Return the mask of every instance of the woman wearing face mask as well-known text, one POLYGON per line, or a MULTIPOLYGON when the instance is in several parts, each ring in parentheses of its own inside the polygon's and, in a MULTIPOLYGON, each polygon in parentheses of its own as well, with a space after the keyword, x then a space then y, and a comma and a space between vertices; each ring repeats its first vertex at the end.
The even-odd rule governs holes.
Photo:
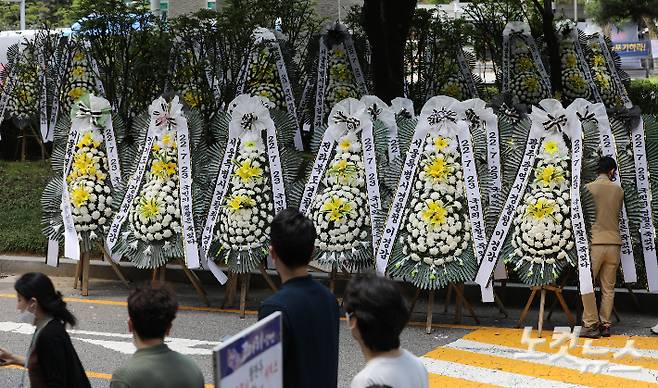
MULTIPOLYGON (((20 322, 32 324, 36 327, 26 357, 13 354, 0 347, 0 363, 20 365, 27 368, 31 388, 92 388, 85 373, 84 369, 65 329, 67 323, 73 327, 76 323, 76 319, 71 312, 67 309, 61 293, 56 291, 52 282, 47 276, 41 273, 26 273, 15 282, 15 289, 17 293, 17 305, 20 322)), ((25 381, 25 371, 18 386, 23 388, 25 381)))

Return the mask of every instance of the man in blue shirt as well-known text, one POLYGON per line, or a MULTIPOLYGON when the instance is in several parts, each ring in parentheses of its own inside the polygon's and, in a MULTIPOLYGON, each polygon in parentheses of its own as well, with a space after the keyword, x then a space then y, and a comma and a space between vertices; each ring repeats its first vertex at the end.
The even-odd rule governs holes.
POLYGON ((313 252, 316 235, 314 224, 296 209, 288 208, 278 213, 273 220, 270 229, 270 254, 283 283, 279 291, 265 300, 259 309, 259 320, 277 311, 282 312, 283 328, 283 385, 287 388, 335 388, 337 384, 339 329, 339 310, 335 296, 323 285, 312 279, 308 272, 308 267, 313 252))

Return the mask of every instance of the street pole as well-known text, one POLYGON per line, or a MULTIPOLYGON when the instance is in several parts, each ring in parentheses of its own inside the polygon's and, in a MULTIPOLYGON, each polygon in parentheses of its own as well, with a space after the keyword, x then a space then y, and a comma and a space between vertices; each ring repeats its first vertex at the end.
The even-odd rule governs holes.
POLYGON ((27 0, 21 0, 20 3, 20 28, 21 30, 25 30, 26 29, 25 14, 25 1, 27 0))
POLYGON ((577 0, 573 0, 574 19, 574 22, 577 26, 578 20, 578 5, 577 0))
POLYGON ((156 17, 160 17, 161 15, 160 4, 160 0, 150 0, 150 5, 151 11, 156 17))

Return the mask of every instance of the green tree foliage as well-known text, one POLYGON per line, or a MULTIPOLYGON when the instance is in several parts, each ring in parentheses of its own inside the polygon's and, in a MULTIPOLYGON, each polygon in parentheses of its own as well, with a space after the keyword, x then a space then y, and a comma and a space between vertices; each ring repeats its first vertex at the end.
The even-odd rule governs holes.
POLYGON ((597 22, 604 24, 621 22, 627 20, 632 20, 643 24, 648 27, 653 38, 658 37, 658 28, 655 23, 658 16, 658 0, 641 1, 635 0, 597 0, 588 2, 587 7, 588 13, 592 15, 597 22))

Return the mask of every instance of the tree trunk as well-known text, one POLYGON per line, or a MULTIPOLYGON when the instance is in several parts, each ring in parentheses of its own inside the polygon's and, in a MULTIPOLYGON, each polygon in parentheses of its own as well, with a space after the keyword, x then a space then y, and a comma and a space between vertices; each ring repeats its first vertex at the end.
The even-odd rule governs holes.
POLYGON ((374 86, 374 94, 389 104, 394 97, 404 96, 404 50, 416 4, 416 0, 365 0, 362 12, 362 24, 369 40, 371 51, 371 67, 374 86))
POLYGON ((554 94, 562 89, 561 80, 561 65, 558 38, 554 26, 554 15, 552 7, 553 2, 549 0, 544 0, 543 19, 543 31, 546 44, 547 52, 549 59, 550 74, 549 74, 552 86, 552 90, 554 94))
POLYGON ((652 18, 648 16, 643 16, 642 19, 644 23, 647 27, 649 32, 649 38, 652 40, 658 39, 658 28, 652 18))

